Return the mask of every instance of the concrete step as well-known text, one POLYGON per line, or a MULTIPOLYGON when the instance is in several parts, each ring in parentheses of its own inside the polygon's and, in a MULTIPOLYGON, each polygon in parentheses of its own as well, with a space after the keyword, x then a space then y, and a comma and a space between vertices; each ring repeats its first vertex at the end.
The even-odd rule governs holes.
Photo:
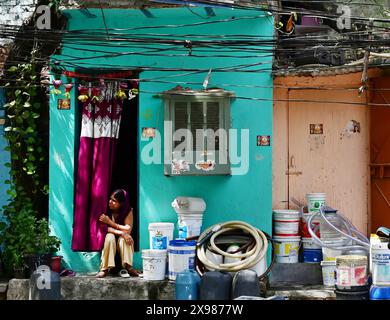
POLYGON ((8 285, 8 281, 6 281, 0 280, 0 300, 6 300, 6 297, 8 285))
POLYGON ((303 285, 308 286, 323 285, 322 274, 322 268, 319 263, 293 263, 289 264, 283 263, 275 263, 271 271, 269 282, 271 287, 288 286, 303 285))
MULTIPOLYGON (((148 281, 141 278, 132 278, 108 277, 100 279, 93 276, 77 276, 75 277, 67 277, 61 278, 61 294, 65 300, 169 300, 174 299, 175 295, 174 286, 174 282, 170 282, 166 280, 162 281, 148 281)), ((7 300, 29 300, 29 279, 11 279, 8 284, 7 296, 7 300)))
POLYGON ((270 297, 275 295, 288 297, 289 300, 336 300, 336 295, 334 289, 326 288, 322 285, 312 286, 301 286, 297 285, 295 286, 287 285, 283 288, 282 286, 278 287, 271 287, 267 290, 266 297, 270 297))

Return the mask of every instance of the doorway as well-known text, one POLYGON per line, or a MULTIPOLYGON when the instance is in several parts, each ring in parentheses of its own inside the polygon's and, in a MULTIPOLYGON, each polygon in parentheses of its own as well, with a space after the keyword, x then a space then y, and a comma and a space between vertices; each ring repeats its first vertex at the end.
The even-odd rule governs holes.
MULTIPOLYGON (((121 118, 115 156, 112 166, 112 174, 109 188, 110 192, 116 189, 125 189, 128 193, 130 204, 133 208, 134 222, 132 232, 132 236, 134 240, 134 251, 139 251, 139 205, 138 200, 139 196, 138 161, 138 124, 139 102, 139 96, 137 92, 134 97, 129 100, 131 88, 138 88, 137 82, 129 78, 127 82, 128 89, 125 91, 126 97, 123 101, 123 107, 121 113, 121 118)), ((77 110, 78 120, 76 123, 76 129, 79 135, 75 135, 75 159, 78 159, 80 140, 82 117, 82 109, 78 103, 77 110)), ((84 76, 90 82, 89 86, 98 81, 92 76, 94 75, 91 71, 91 78, 88 78, 89 74, 84 76)), ((131 78, 138 79, 138 72, 132 72, 131 78)), ((78 161, 75 161, 75 174, 76 176, 78 171, 78 161)), ((78 87, 78 81, 75 86, 78 87)), ((106 82, 110 81, 109 77, 106 82)), ((76 183, 74 187, 76 191, 76 183)), ((75 181, 78 178, 75 176, 75 181)))
MULTIPOLYGON (((371 171, 371 232, 375 233, 378 228, 383 226, 390 228, 390 128, 389 124, 390 114, 390 108, 386 106, 376 106, 370 108, 371 116, 371 164, 370 162, 371 171)), ((390 93, 388 90, 388 77, 382 77, 374 80, 373 102, 381 104, 390 104, 390 93)))
MULTIPOLYGON (((126 99, 124 101, 116 155, 113 170, 111 185, 111 191, 120 188, 125 189, 128 193, 131 207, 133 207, 134 223, 132 232, 132 236, 134 240, 134 250, 139 251, 139 208, 138 197, 139 193, 138 160, 138 124, 139 102, 138 95, 135 97, 130 100, 126 99)), ((128 83, 130 89, 131 83, 128 83)))
POLYGON ((332 91, 326 90, 290 90, 286 93, 288 102, 283 104, 274 103, 274 123, 273 186, 273 208, 297 208, 291 201, 292 196, 302 202, 306 203, 306 193, 313 192, 324 192, 327 196, 327 204, 337 209, 351 220, 354 225, 365 234, 368 230, 368 206, 369 202, 368 171, 369 156, 368 152, 369 134, 368 109, 364 106, 324 103, 330 101, 355 101, 357 96, 354 92, 347 96, 345 91, 339 90, 332 91), (301 102, 294 102, 298 100, 311 100, 320 101, 315 103, 301 102), (355 129, 350 130, 351 123, 359 124, 355 129))

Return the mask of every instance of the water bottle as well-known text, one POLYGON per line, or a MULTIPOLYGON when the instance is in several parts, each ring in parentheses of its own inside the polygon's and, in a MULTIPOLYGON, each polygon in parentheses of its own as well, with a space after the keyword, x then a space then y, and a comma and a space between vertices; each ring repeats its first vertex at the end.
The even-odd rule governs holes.
POLYGON ((201 279, 197 272, 193 270, 185 270, 185 271, 178 273, 175 280, 175 294, 176 300, 198 300, 199 294, 199 287, 201 279))
MULTIPOLYGON (((345 239, 342 234, 335 230, 330 226, 328 224, 321 215, 320 222, 320 237, 322 241, 327 242, 327 241, 331 242, 335 242, 339 243, 345 239)), ((324 207, 323 212, 328 221, 338 229, 344 232, 346 232, 344 225, 344 224, 337 214, 337 210, 329 208, 325 208, 324 207)))

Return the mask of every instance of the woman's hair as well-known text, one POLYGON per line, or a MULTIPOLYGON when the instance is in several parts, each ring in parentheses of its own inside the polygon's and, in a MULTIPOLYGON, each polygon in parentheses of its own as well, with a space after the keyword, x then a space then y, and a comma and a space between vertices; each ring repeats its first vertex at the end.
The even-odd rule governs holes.
POLYGON ((124 221, 131 208, 130 206, 128 194, 124 189, 117 189, 112 192, 112 196, 119 202, 120 206, 120 211, 117 223, 122 224, 124 224, 124 221))

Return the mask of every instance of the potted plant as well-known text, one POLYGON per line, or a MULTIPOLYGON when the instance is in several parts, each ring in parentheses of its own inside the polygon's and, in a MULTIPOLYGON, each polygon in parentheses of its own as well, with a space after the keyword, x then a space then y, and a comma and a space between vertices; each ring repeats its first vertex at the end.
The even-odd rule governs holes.
POLYGON ((52 257, 59 249, 61 242, 56 236, 50 235, 50 228, 48 222, 44 217, 36 222, 35 227, 35 234, 32 248, 25 252, 24 257, 25 264, 28 266, 30 274, 36 270, 38 266, 43 265, 51 266, 52 257))
POLYGON ((21 254, 14 252, 13 261, 14 259, 14 277, 17 279, 24 279, 26 276, 26 272, 23 259, 21 254))
POLYGON ((39 265, 44 264, 50 266, 52 256, 59 248, 61 242, 57 237, 50 235, 50 229, 47 220, 43 218, 37 221, 33 211, 28 208, 22 208, 19 212, 7 215, 7 222, 0 222, 0 243, 2 243, 2 255, 6 269, 16 277, 26 273, 25 269, 27 266, 27 278, 36 270, 39 265))
POLYGON ((21 277, 24 272, 24 266, 23 255, 27 252, 33 250, 35 233, 35 218, 28 208, 21 209, 18 213, 8 214, 7 217, 7 221, 0 221, 0 242, 2 245, 2 256, 4 264, 8 274, 12 274, 15 276, 21 277))

